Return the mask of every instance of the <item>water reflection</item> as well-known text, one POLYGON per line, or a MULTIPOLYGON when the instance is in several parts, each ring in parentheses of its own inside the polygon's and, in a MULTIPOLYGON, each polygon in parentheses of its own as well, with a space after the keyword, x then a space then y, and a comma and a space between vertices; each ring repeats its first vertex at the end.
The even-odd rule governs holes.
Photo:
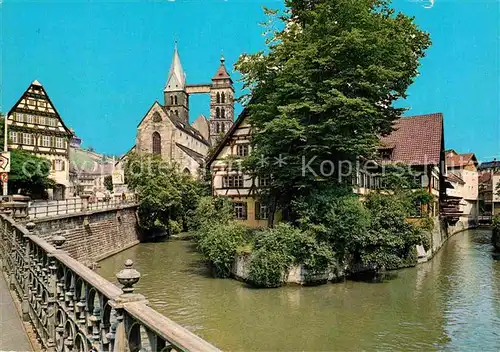
POLYGON ((138 291, 146 296, 154 308, 225 350, 340 350, 344 351, 365 350, 476 350, 480 346, 485 350, 498 350, 500 346, 498 333, 500 326, 500 261, 492 260, 489 231, 470 231, 453 236, 433 260, 418 267, 398 271, 395 278, 378 283, 348 281, 341 283, 310 287, 289 286, 278 289, 258 290, 249 288, 243 283, 227 279, 214 279, 190 242, 174 241, 163 243, 141 244, 102 262, 101 274, 114 281, 114 275, 122 266, 126 258, 132 258, 143 275, 137 287, 138 291))

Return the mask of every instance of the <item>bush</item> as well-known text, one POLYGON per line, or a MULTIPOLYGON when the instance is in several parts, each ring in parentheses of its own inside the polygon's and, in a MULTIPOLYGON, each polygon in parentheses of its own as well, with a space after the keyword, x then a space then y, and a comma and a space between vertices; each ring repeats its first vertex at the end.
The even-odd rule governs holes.
POLYGON ((304 232, 290 224, 282 223, 273 228, 263 230, 256 234, 256 239, 254 245, 255 250, 251 258, 249 276, 250 281, 255 285, 261 287, 276 287, 282 285, 291 264, 301 264, 313 274, 325 272, 332 263, 334 259, 333 251, 324 243, 318 243, 312 232, 304 232))
POLYGON ((227 198, 221 197, 213 198, 215 197, 210 196, 200 198, 196 207, 187 217, 188 227, 189 231, 196 231, 200 230, 204 227, 209 227, 216 226, 220 224, 226 224, 233 220, 234 216, 233 208, 231 203, 227 198))
POLYGON ((253 252, 250 264, 249 279, 252 284, 258 287, 279 287, 284 281, 285 276, 288 269, 288 265, 287 263, 288 259, 286 255, 278 251, 266 250, 264 247, 253 252))
POLYGON ((216 276, 225 278, 230 276, 233 263, 238 248, 246 243, 246 237, 248 230, 246 226, 230 221, 229 223, 202 227, 198 232, 198 247, 200 251, 210 262, 214 267, 216 276))

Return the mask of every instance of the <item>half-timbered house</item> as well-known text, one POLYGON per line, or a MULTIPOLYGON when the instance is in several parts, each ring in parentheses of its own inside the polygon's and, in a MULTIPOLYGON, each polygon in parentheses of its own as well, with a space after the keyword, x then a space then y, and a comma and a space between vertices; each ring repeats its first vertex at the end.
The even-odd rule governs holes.
POLYGON ((229 197, 233 203, 235 218, 242 221, 250 227, 263 227, 267 226, 268 220, 268 210, 264 204, 259 203, 258 198, 258 191, 259 187, 264 186, 268 180, 260 180, 256 177, 244 174, 240 166, 240 161, 251 152, 251 142, 252 128, 244 111, 235 122, 214 151, 209 157, 207 161, 207 168, 210 170, 212 178, 212 196, 220 196, 229 197))
POLYGON ((65 124, 41 83, 34 80, 8 113, 7 123, 8 127, 8 150, 23 150, 50 161, 51 167, 50 178, 56 182, 56 186, 53 190, 49 190, 49 197, 56 199, 64 199, 69 185, 69 142, 72 134, 65 124))

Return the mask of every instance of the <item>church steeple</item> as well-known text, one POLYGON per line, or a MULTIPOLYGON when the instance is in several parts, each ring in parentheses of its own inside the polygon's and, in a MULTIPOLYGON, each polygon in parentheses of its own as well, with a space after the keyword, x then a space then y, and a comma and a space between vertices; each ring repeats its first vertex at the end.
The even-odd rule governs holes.
POLYGON ((210 110, 210 119, 209 123, 210 127, 210 138, 212 145, 216 141, 218 136, 227 132, 233 124, 234 120, 234 91, 233 82, 225 66, 225 60, 223 56, 221 56, 219 67, 212 79, 212 82, 210 90, 211 99, 210 110))
POLYGON ((185 73, 182 66, 177 46, 177 42, 175 42, 174 52, 168 76, 167 82, 165 86, 165 91, 176 91, 185 89, 185 73))
POLYGON ((186 91, 186 76, 183 70, 176 42, 174 48, 174 52, 169 72, 167 82, 164 89, 164 96, 165 106, 169 108, 174 115, 178 116, 183 120, 187 122, 189 118, 189 106, 188 95, 186 91))

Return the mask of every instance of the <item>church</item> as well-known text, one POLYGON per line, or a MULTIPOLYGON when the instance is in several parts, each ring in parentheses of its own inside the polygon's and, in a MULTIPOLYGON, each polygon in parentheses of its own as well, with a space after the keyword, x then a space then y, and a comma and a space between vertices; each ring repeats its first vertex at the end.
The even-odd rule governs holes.
POLYGON ((199 167, 203 165, 209 149, 216 141, 230 129, 234 120, 234 91, 233 82, 225 67, 225 61, 222 57, 218 68, 210 83, 204 84, 187 84, 185 73, 182 66, 178 50, 176 45, 166 84, 164 88, 164 104, 155 101, 137 127, 136 145, 131 151, 141 154, 155 154, 160 155, 164 161, 173 161, 179 164, 181 171, 196 177, 199 167), (210 94, 210 114, 208 118, 201 114, 191 125, 189 121, 189 97, 193 94, 210 94))

